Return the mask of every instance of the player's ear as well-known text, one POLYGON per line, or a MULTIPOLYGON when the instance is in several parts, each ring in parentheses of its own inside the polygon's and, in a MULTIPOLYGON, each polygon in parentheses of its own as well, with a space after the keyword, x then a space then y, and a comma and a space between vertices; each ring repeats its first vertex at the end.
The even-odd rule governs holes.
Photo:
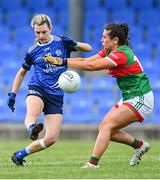
POLYGON ((113 37, 113 42, 114 44, 118 44, 118 38, 116 36, 114 39, 113 37))

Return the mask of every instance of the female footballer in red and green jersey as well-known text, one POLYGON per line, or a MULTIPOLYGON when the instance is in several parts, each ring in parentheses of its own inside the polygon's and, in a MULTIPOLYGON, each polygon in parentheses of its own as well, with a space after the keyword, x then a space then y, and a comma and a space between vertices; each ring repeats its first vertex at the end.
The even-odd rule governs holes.
POLYGON ((81 70, 94 71, 102 70, 105 69, 106 73, 116 78, 119 87, 122 92, 122 99, 108 112, 107 112, 99 126, 99 132, 92 153, 90 160, 86 164, 83 168, 97 168, 100 166, 98 164, 99 160, 107 148, 109 144, 110 140, 120 143, 126 144, 131 146, 135 149, 135 153, 133 157, 130 162, 130 165, 133 166, 139 163, 141 159, 142 155, 150 149, 150 145, 146 142, 135 138, 121 130, 123 128, 135 122, 142 122, 146 116, 151 114, 154 104, 154 99, 151 86, 149 80, 144 72, 142 67, 140 63, 132 50, 129 46, 128 37, 128 33, 129 29, 127 24, 126 23, 122 24, 110 24, 105 27, 103 33, 102 42, 104 49, 97 54, 91 57, 87 58, 71 58, 59 59, 49 56, 47 60, 55 64, 64 65, 81 70))

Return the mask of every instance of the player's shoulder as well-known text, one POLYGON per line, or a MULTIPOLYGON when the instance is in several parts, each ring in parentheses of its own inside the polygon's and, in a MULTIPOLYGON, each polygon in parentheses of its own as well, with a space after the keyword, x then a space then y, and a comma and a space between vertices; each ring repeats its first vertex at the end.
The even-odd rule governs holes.
POLYGON ((47 45, 57 42, 61 42, 62 40, 62 38, 61 37, 57 35, 53 35, 52 38, 51 42, 47 43, 48 44, 40 45, 37 41, 33 46, 29 47, 28 52, 30 54, 32 54, 38 50, 40 49, 38 48, 43 48, 47 45))
POLYGON ((110 50, 106 50, 105 48, 101 50, 98 52, 98 56, 99 55, 102 57, 104 57, 108 55, 111 51, 110 50))
POLYGON ((118 49, 119 56, 122 58, 125 56, 127 60, 126 64, 127 62, 127 65, 132 65, 130 64, 134 63, 134 53, 132 49, 128 46, 126 45, 124 45, 119 48, 118 49))
POLYGON ((28 52, 30 54, 35 51, 38 47, 38 43, 35 43, 33 46, 29 47, 28 52))
POLYGON ((133 51, 130 47, 126 45, 123 45, 119 47, 117 51, 117 52, 121 52, 126 54, 130 53, 131 55, 133 52, 133 51))
POLYGON ((57 35, 53 35, 53 41, 62 41, 62 40, 61 36, 57 35))
POLYGON ((133 59, 134 53, 132 49, 127 45, 123 45, 119 47, 114 53, 116 55, 122 57, 122 56, 126 56, 128 60, 129 59, 133 59))

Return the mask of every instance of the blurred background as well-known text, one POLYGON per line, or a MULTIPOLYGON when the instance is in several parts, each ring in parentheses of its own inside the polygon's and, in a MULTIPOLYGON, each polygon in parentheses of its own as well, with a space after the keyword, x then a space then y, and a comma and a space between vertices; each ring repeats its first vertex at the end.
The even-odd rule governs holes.
MULTIPOLYGON (((33 16, 40 13, 44 13, 50 16, 53 22, 53 34, 60 35, 69 35, 79 41, 83 41, 89 43, 93 48, 93 52, 82 54, 74 52, 73 56, 79 56, 88 57, 97 53, 102 49, 101 40, 104 25, 113 22, 128 22, 130 29, 130 37, 131 45, 143 66, 146 73, 149 77, 155 94, 155 107, 151 116, 145 119, 142 125, 151 133, 146 137, 160 137, 160 107, 159 109, 160 101, 160 61, 159 57, 160 51, 160 45, 159 41, 160 33, 160 0, 115 0, 40 0, 0 0, 0 40, 1 44, 0 53, 0 120, 1 134, 6 132, 7 136, 13 136, 10 132, 19 128, 19 125, 23 127, 23 123, 26 111, 25 102, 25 96, 27 92, 27 84, 32 74, 32 70, 27 75, 17 95, 16 104, 16 112, 12 114, 7 106, 7 95, 10 90, 17 71, 21 66, 25 54, 29 47, 33 45, 34 39, 34 32, 30 25, 30 22, 33 16)), ((65 94, 64 113, 64 126, 73 125, 74 132, 81 124, 84 131, 90 128, 96 130, 98 125, 107 111, 120 99, 121 95, 114 79, 106 75, 104 71, 96 72, 79 72, 82 80, 81 89, 73 94, 65 94)), ((43 121, 43 114, 38 121, 43 121)), ((130 131, 139 128, 131 127, 130 131)), ((22 132, 25 130, 22 127, 22 132)))

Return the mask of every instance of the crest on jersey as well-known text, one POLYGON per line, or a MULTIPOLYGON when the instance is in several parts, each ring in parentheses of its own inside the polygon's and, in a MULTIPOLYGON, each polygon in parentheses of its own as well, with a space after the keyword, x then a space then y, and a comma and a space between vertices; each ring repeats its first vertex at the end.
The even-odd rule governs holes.
POLYGON ((61 56, 62 52, 60 49, 57 49, 56 52, 55 52, 57 56, 61 56))

